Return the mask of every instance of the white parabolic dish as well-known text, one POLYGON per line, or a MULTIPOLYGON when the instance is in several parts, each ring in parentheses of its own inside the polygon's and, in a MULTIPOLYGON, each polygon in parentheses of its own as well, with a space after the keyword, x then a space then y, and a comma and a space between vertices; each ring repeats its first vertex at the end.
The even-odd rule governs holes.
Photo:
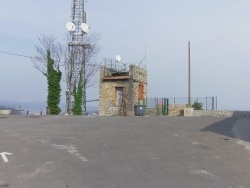
POLYGON ((75 24, 72 22, 67 22, 66 25, 67 30, 71 32, 71 31, 75 31, 75 24))
POLYGON ((83 32, 87 33, 89 31, 89 27, 86 23, 82 23, 81 26, 81 30, 82 28, 83 32))
POLYGON ((119 63, 122 59, 120 55, 116 55, 116 59, 119 63))

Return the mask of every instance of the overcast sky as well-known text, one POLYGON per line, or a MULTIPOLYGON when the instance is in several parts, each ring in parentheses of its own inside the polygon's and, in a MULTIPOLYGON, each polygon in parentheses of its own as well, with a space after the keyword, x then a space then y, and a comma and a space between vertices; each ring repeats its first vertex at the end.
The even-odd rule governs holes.
MULTIPOLYGON (((143 0, 87 0, 85 7, 88 18, 88 23, 93 33, 100 33, 102 50, 100 54, 100 62, 105 58, 113 58, 118 54, 122 56, 124 63, 140 62, 145 55, 145 43, 147 47, 148 93, 148 97, 187 97, 188 93, 188 41, 191 40, 191 73, 192 85, 191 96, 196 97, 206 97, 213 96, 218 97, 218 109, 235 110, 250 110, 250 87, 248 82, 250 78, 250 1, 242 0, 164 0, 147 1, 143 0)), ((37 37, 41 34, 49 35, 54 34, 60 41, 64 42, 66 33, 65 25, 70 19, 71 0, 44 0, 40 1, 28 0, 0 0, 0 51, 8 52, 31 56, 35 55, 34 45, 38 45, 37 37)), ((15 101, 46 101, 47 89, 46 78, 34 68, 30 59, 0 53, 0 100, 15 101)), ((88 90, 88 99, 98 99, 98 87, 88 90)), ((63 101, 64 99, 65 86, 63 82, 63 101)))

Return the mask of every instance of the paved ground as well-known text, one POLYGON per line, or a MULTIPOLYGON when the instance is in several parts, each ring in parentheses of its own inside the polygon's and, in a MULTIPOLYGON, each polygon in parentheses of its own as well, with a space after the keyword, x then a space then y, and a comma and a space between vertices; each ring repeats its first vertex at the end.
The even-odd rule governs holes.
POLYGON ((0 187, 23 188, 169 188, 209 188, 213 187, 224 188, 250 188, 250 154, 248 150, 250 133, 250 120, 229 118, 225 119, 209 117, 205 118, 165 117, 87 117, 51 116, 0 116, 0 187))

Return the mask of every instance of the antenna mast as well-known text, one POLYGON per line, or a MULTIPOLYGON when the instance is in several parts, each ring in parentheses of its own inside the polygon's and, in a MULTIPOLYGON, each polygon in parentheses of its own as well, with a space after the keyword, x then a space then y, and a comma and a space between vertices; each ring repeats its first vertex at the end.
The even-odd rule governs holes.
POLYGON ((80 84, 77 84, 82 82, 83 86, 83 111, 85 116, 86 108, 86 80, 85 67, 86 69, 85 60, 85 49, 90 47, 90 45, 86 43, 85 38, 85 34, 88 32, 89 28, 86 22, 86 14, 84 10, 84 0, 72 0, 71 9, 71 22, 66 23, 66 27, 68 30, 70 35, 68 43, 69 50, 70 56, 68 66, 68 74, 67 83, 68 87, 67 96, 67 101, 68 115, 72 114, 71 110, 72 106, 71 95, 72 97, 74 84, 78 85, 80 84))
POLYGON ((191 63, 191 62, 190 58, 191 60, 190 55, 190 41, 188 41, 188 106, 190 109, 191 105, 191 75, 190 71, 191 73, 191 67, 190 69, 191 63))

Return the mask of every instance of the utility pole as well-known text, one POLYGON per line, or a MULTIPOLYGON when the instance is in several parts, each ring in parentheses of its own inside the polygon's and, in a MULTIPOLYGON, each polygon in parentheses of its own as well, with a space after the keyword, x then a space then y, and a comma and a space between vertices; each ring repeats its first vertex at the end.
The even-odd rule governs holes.
POLYGON ((188 41, 188 106, 190 109, 191 105, 191 62, 190 58, 191 60, 190 55, 190 41, 188 41))

